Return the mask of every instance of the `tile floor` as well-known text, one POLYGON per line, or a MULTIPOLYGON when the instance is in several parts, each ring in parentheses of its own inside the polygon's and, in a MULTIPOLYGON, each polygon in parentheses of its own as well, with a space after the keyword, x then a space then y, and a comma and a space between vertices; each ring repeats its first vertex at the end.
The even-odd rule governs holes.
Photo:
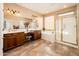
POLYGON ((18 47, 5 52, 4 51, 4 56, 79 56, 79 50, 75 48, 70 47, 65 45, 54 42, 55 43, 51 43, 47 41, 40 39, 32 42, 27 42, 23 45, 18 47))

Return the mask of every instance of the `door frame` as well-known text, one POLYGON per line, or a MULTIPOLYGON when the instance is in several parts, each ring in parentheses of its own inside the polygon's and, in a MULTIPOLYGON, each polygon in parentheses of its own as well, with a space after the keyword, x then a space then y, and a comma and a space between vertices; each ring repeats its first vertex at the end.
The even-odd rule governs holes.
POLYGON ((64 41, 63 40, 63 17, 61 17, 61 40, 62 42, 74 45, 78 45, 78 41, 77 34, 77 22, 76 13, 73 15, 75 15, 76 27, 76 44, 64 41))
MULTIPOLYGON (((61 25, 61 35, 60 33, 61 37, 61 42, 68 43, 68 44, 77 45, 78 45, 78 38, 77 33, 78 35, 77 30, 77 16, 75 11, 74 10, 75 15, 76 27, 76 44, 75 43, 71 43, 69 42, 63 41, 63 17, 60 17, 61 23, 60 27, 61 25)), ((56 33, 55 32, 55 36, 56 38, 56 33)), ((59 17, 58 14, 57 17, 59 17)), ((58 39, 54 39, 56 40, 58 39)), ((71 11, 70 10, 70 12, 71 12, 71 11)))

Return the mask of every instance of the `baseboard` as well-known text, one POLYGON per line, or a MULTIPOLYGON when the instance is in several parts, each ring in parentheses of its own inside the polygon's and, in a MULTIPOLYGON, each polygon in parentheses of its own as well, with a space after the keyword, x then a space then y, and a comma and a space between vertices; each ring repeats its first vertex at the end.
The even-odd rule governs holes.
POLYGON ((79 45, 74 45, 66 43, 59 41, 55 41, 58 43, 66 45, 72 47, 79 49, 78 46, 79 45))

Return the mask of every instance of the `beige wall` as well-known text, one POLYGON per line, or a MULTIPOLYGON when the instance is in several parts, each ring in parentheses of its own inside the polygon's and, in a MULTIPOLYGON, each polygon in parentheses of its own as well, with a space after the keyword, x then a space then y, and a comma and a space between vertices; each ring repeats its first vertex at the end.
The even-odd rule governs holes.
MULTIPOLYGON (((61 10, 59 10, 55 12, 52 12, 52 13, 46 14, 45 16, 53 16, 53 15, 58 15, 58 14, 66 13, 66 12, 75 11, 76 10, 76 5, 68 8, 66 8, 61 10)), ((77 26, 78 26, 77 30, 78 30, 78 32, 79 32, 79 4, 77 5, 77 26)), ((78 45, 73 45, 68 43, 64 43, 64 42, 62 42, 61 40, 56 40, 57 42, 62 43, 76 48, 78 48, 79 45, 79 42, 78 45)), ((78 35, 78 41, 79 41, 79 33, 76 34, 78 35)), ((58 37, 56 33, 57 38, 59 39, 60 36, 58 37)), ((57 18, 55 18, 55 21, 57 18)), ((56 17, 56 16, 55 16, 56 17)), ((56 24, 57 25, 57 24, 56 24)), ((58 24, 59 25, 59 24, 58 24)), ((57 31, 57 30, 56 30, 57 31)), ((61 39, 61 38, 60 38, 61 39)))
POLYGON ((32 15, 34 15, 37 16, 38 24, 39 24, 39 29, 42 29, 43 25, 42 24, 43 22, 42 22, 43 18, 41 14, 31 10, 20 6, 14 3, 6 3, 4 4, 4 14, 5 14, 5 17, 7 20, 9 20, 14 23, 13 24, 16 24, 16 26, 18 21, 20 20, 17 18, 22 17, 22 18, 29 18, 30 19, 33 18, 32 15), (13 9, 14 10, 20 11, 20 13, 22 15, 15 17, 13 15, 10 15, 9 13, 8 14, 6 10, 9 8, 11 10, 13 9), (16 18, 16 19, 15 19, 16 18), (12 20, 12 21, 11 20, 12 20))
POLYGON ((37 20, 38 20, 37 23, 39 24, 38 27, 39 25, 38 29, 43 30, 43 17, 38 17, 37 20))
POLYGON ((21 17, 30 18, 33 16, 31 15, 40 16, 42 15, 38 13, 29 9, 22 7, 14 3, 5 3, 4 6, 4 11, 5 11, 9 8, 11 11, 12 9, 15 10, 20 11, 21 17))

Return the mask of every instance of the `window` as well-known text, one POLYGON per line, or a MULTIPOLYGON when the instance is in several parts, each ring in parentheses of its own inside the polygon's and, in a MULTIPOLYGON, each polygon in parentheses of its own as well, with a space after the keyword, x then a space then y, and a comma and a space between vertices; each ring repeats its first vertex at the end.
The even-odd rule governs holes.
POLYGON ((45 22, 44 20, 45 24, 45 30, 52 31, 54 30, 54 16, 47 16, 49 17, 45 17, 45 22))

